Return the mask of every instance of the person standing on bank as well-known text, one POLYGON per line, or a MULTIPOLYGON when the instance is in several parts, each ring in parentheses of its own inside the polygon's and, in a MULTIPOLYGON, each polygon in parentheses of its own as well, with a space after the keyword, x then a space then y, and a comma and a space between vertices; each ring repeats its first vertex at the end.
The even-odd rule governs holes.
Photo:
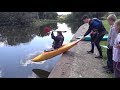
POLYGON ((107 20, 109 24, 111 27, 110 26, 110 31, 108 37, 108 43, 107 56, 107 66, 102 67, 107 70, 105 71, 108 73, 113 73, 113 61, 112 57, 113 51, 113 47, 115 39, 118 33, 117 32, 115 29, 115 25, 114 24, 117 18, 116 18, 115 14, 110 14, 107 18, 107 20))
POLYGON ((101 47, 99 44, 103 37, 107 32, 105 28, 102 23, 102 21, 96 18, 90 19, 92 18, 90 18, 86 15, 85 14, 82 18, 83 22, 85 23, 89 23, 89 28, 86 33, 85 33, 83 38, 81 39, 82 41, 85 37, 86 36, 91 33, 91 43, 92 49, 89 51, 86 52, 90 53, 94 53, 94 44, 95 44, 99 52, 99 56, 94 57, 97 58, 103 58, 101 47))
POLYGON ((113 62, 114 74, 115 78, 120 78, 120 19, 116 21, 115 24, 115 31, 116 29, 118 33, 116 38, 115 39, 114 45, 113 48, 113 62))

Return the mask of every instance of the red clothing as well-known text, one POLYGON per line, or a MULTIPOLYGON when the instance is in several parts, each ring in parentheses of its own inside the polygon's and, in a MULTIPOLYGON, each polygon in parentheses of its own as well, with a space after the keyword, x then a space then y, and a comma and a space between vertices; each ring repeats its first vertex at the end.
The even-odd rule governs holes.
POLYGON ((44 30, 44 32, 50 32, 51 30, 51 28, 49 27, 45 27, 44 30))

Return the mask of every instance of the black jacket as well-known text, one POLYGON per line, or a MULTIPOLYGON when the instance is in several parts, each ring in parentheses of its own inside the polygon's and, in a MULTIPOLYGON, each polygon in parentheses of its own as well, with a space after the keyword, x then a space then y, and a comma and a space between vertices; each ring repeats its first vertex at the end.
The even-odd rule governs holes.
POLYGON ((105 35, 107 31, 106 30, 101 20, 100 20, 96 18, 92 19, 89 23, 89 28, 85 34, 83 35, 86 36, 93 30, 94 31, 95 29, 97 33, 100 34, 105 33, 105 35))
POLYGON ((54 50, 55 49, 61 47, 63 43, 64 39, 63 35, 54 36, 53 31, 51 34, 51 38, 54 40, 53 45, 54 50))

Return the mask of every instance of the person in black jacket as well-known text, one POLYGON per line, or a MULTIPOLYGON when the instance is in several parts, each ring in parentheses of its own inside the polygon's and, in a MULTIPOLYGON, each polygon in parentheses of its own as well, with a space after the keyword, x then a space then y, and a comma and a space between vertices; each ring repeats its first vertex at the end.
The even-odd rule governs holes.
POLYGON ((56 49, 62 46, 64 40, 64 36, 63 36, 61 31, 57 31, 57 36, 54 36, 53 32, 51 33, 51 37, 54 41, 52 46, 55 50, 56 49))
POLYGON ((91 19, 86 15, 85 14, 82 18, 82 21, 83 19, 84 23, 88 23, 89 24, 89 28, 86 33, 85 33, 83 38, 89 34, 91 35, 91 44, 92 48, 89 52, 88 50, 88 53, 94 53, 94 44, 95 44, 99 52, 99 56, 95 57, 96 58, 102 58, 103 57, 101 47, 99 44, 103 37, 107 32, 105 28, 102 23, 103 22, 96 18, 91 19))

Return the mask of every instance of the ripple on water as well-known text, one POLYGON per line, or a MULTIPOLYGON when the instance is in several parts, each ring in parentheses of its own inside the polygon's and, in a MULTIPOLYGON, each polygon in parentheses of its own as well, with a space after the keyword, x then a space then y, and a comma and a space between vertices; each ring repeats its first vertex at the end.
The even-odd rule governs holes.
POLYGON ((46 61, 36 62, 32 62, 32 58, 36 57, 37 56, 41 53, 43 52, 41 51, 37 51, 32 53, 31 53, 26 56, 26 58, 21 60, 20 63, 22 66, 26 66, 32 64, 42 64, 46 61))

